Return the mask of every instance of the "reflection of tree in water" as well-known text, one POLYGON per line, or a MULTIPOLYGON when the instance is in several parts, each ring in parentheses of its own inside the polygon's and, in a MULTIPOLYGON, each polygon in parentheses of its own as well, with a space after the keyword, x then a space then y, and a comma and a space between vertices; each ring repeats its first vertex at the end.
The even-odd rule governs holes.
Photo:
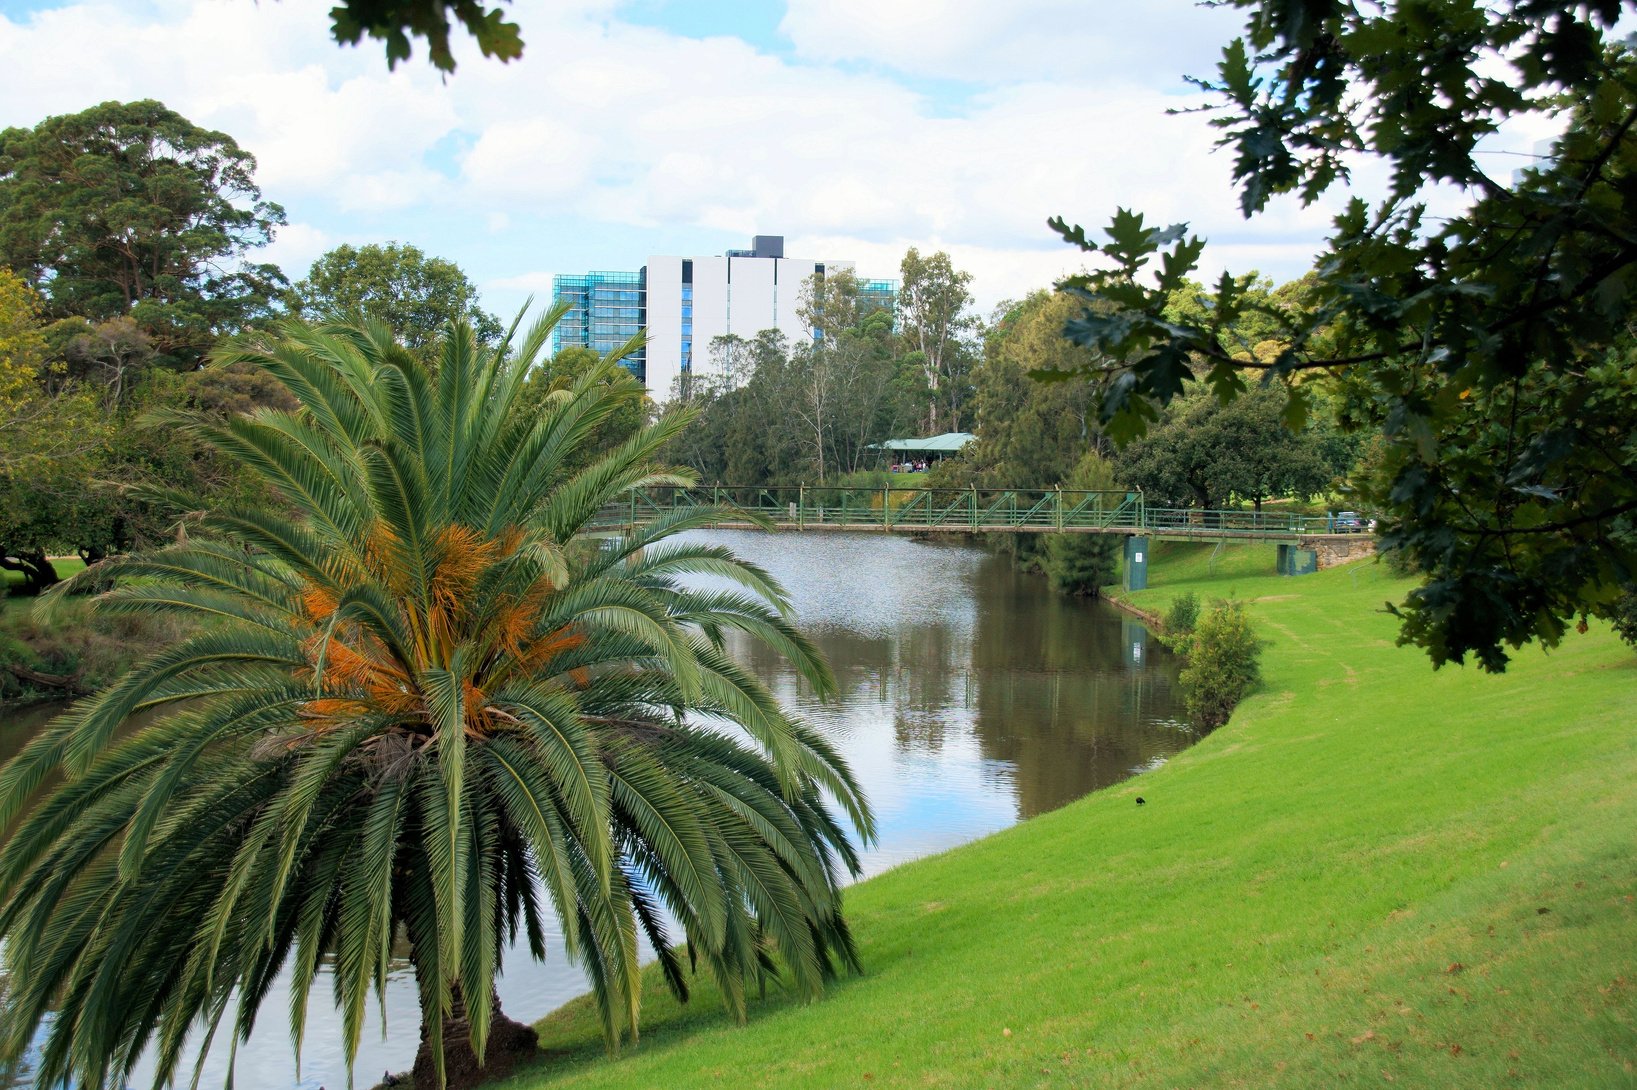
POLYGON ((1131 661, 1123 627, 1111 610, 1056 596, 1043 596, 1030 581, 998 564, 986 566, 973 587, 980 598, 971 669, 976 680, 976 728, 983 755, 1015 765, 1020 816, 1029 817, 1062 805, 1094 789, 1123 779, 1131 770, 1177 751, 1189 739, 1180 731, 1163 726, 1175 718, 1177 660, 1155 641, 1147 640, 1140 663, 1131 661))
MULTIPOLYGON (((921 622, 907 625, 890 634, 866 634, 839 628, 820 629, 808 633, 829 660, 842 695, 863 694, 870 703, 891 708, 899 750, 938 753, 949 723, 948 709, 968 704, 970 638, 960 625, 921 622)), ((786 664, 763 647, 734 640, 733 653, 756 674, 774 685, 781 698, 795 696, 793 677, 786 664)))
MULTIPOLYGON (((895 751, 908 756, 938 756, 970 732, 983 759, 1007 771, 1008 792, 1015 790, 1020 817, 1042 813, 1123 778, 1134 769, 1176 752, 1191 739, 1171 724, 1177 717, 1177 662, 1156 640, 1145 639, 1140 660, 1130 655, 1130 639, 1147 633, 1110 608, 1052 594, 1040 578, 1017 574, 1003 558, 990 558, 968 569, 959 615, 935 608, 863 632, 833 623, 807 629, 835 671, 845 706, 890 711, 895 751)), ((734 641, 733 654, 770 684, 781 700, 813 706, 786 665, 764 647, 734 641)), ((878 730, 881 718, 840 716, 825 719, 837 731, 878 730)), ((903 565, 884 565, 880 572, 861 571, 856 594, 871 595, 870 578, 904 579, 903 565)))

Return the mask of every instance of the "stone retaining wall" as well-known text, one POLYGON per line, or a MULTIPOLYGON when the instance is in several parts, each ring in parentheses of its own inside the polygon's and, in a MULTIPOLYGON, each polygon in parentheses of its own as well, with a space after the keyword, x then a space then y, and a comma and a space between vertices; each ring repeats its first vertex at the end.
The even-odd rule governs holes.
POLYGON ((1342 563, 1373 555, 1375 551, 1375 540, 1372 534, 1331 534, 1303 537, 1299 543, 1299 547, 1312 550, 1317 554, 1317 567, 1323 569, 1342 563))

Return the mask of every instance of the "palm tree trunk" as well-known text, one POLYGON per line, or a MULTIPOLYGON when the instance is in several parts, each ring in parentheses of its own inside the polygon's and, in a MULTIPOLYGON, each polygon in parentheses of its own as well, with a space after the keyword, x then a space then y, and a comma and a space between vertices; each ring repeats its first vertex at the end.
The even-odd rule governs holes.
MULTIPOLYGON (((480 1062, 471 1044, 471 1028, 463 995, 457 985, 454 989, 452 1010, 442 1027, 445 1079, 447 1090, 460 1090, 504 1076, 519 1060, 526 1061, 536 1055, 538 1050, 537 1033, 533 1028, 510 1019, 503 1014, 497 994, 491 993, 491 1020, 484 1058, 480 1062)), ((412 1072, 414 1090, 440 1090, 432 1052, 430 1020, 423 1016, 419 1046, 412 1072)))

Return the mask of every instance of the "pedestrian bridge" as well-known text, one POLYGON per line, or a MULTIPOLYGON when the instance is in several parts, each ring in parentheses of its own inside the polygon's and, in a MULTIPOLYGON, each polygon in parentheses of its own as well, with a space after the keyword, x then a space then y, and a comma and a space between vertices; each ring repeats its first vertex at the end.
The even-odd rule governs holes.
POLYGON ((1141 491, 1046 489, 965 489, 710 486, 633 489, 624 502, 603 508, 593 526, 601 530, 631 529, 684 510, 711 508, 720 513, 714 524, 724 528, 775 528, 804 531, 867 531, 914 534, 1029 533, 1109 534, 1125 536, 1128 580, 1136 590, 1148 539, 1223 542, 1265 541, 1279 544, 1279 569, 1282 574, 1302 574, 1316 569, 1321 548, 1328 542, 1354 543, 1361 535, 1341 531, 1330 516, 1240 509, 1210 510, 1148 506, 1141 491))

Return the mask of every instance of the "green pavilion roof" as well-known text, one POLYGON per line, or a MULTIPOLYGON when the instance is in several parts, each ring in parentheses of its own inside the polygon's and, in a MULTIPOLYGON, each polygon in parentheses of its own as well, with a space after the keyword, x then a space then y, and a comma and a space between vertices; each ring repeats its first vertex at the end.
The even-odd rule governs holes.
POLYGON ((959 451, 977 438, 972 433, 958 432, 950 432, 926 438, 890 439, 875 445, 871 449, 910 453, 953 453, 959 451))

